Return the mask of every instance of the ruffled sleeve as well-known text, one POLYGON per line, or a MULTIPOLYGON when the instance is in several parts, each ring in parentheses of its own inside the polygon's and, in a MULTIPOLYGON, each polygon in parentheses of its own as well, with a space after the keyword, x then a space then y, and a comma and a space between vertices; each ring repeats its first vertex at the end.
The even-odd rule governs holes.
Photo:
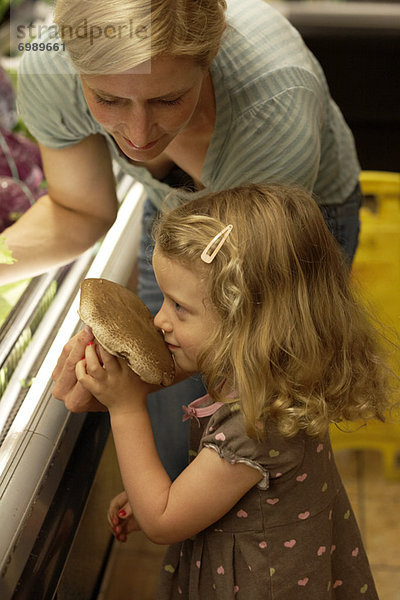
POLYGON ((268 430, 267 438, 261 441, 257 439, 250 438, 246 433, 244 420, 238 403, 234 402, 221 406, 210 419, 201 438, 199 450, 206 447, 217 451, 220 456, 232 464, 243 463, 261 472, 262 478, 257 485, 261 489, 268 489, 271 478, 281 477, 301 464, 304 456, 304 441, 301 436, 291 439, 283 438, 272 425, 268 430))

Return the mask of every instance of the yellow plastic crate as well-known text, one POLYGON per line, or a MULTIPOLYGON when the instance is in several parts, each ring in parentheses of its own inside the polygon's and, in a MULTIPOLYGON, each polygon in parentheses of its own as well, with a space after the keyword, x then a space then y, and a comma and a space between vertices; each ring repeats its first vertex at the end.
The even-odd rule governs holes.
MULTIPOLYGON (((360 284, 362 296, 373 308, 380 321, 393 331, 393 341, 399 341, 400 337, 400 173, 363 171, 360 178, 362 190, 366 199, 361 211, 361 230, 359 244, 353 265, 352 274, 360 284)), ((330 428, 333 449, 375 449, 382 453, 385 476, 389 479, 400 479, 400 414, 388 415, 386 423, 372 421, 364 425, 360 423, 344 423, 330 428)), ((393 368, 399 376, 400 350, 393 357, 393 368)))

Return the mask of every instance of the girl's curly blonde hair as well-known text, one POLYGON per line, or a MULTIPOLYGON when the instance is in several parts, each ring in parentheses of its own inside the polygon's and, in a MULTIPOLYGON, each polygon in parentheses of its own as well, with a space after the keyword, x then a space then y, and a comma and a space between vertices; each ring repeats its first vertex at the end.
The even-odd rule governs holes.
POLYGON ((154 230, 157 248, 168 257, 196 269, 207 283, 210 299, 220 318, 220 326, 199 358, 199 368, 209 389, 217 390, 221 380, 228 380, 237 392, 249 435, 261 436, 266 420, 272 418, 284 436, 292 436, 302 429, 310 435, 323 435, 331 422, 375 418, 384 420, 384 412, 388 405, 388 370, 378 341, 379 337, 363 307, 353 295, 344 258, 338 245, 328 230, 318 207, 310 195, 301 189, 280 185, 250 185, 203 196, 162 215, 154 230), (211 264, 205 264, 199 257, 206 246, 228 223, 234 228, 211 264))

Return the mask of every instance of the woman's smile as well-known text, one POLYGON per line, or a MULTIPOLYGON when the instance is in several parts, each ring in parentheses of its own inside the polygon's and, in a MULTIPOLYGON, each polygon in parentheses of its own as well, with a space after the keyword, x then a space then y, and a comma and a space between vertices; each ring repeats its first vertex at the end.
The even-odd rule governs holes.
POLYGON ((159 140, 159 139, 150 142, 144 146, 139 146, 135 145, 132 141, 127 138, 125 138, 125 141, 130 145, 137 150, 148 150, 155 146, 159 140))
POLYGON ((151 73, 139 74, 135 71, 112 75, 81 75, 83 90, 87 104, 93 116, 113 138, 124 154, 134 161, 148 161, 158 156, 164 151, 171 141, 190 125, 196 122, 204 104, 210 105, 210 102, 204 102, 203 95, 209 94, 209 86, 203 86, 209 72, 189 58, 163 56, 151 60, 151 73))

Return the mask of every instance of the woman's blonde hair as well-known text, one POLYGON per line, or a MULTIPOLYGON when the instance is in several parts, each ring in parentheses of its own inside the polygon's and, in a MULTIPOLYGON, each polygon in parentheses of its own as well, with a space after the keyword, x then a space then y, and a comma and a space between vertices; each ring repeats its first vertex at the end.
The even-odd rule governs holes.
POLYGON ((378 342, 379 337, 360 303, 354 298, 346 264, 340 248, 327 228, 318 207, 310 195, 300 189, 279 185, 250 185, 208 195, 190 202, 162 215, 154 230, 157 248, 168 257, 196 269, 207 283, 210 299, 220 318, 220 326, 199 358, 199 366, 208 388, 215 390, 222 379, 227 379, 237 392, 249 435, 262 435, 267 417, 275 420, 282 434, 291 437, 301 429, 312 435, 323 435, 331 422, 375 418, 383 420, 388 401, 388 370, 378 342), (234 228, 210 265, 199 258, 207 243, 229 223, 234 228))
POLYGON ((121 73, 142 64, 151 59, 161 55, 189 57, 204 67, 208 67, 217 52, 222 34, 225 27, 226 0, 87 0, 83 2, 76 0, 57 0, 54 15, 59 34, 66 46, 74 65, 79 72, 87 74, 108 74, 121 73))

